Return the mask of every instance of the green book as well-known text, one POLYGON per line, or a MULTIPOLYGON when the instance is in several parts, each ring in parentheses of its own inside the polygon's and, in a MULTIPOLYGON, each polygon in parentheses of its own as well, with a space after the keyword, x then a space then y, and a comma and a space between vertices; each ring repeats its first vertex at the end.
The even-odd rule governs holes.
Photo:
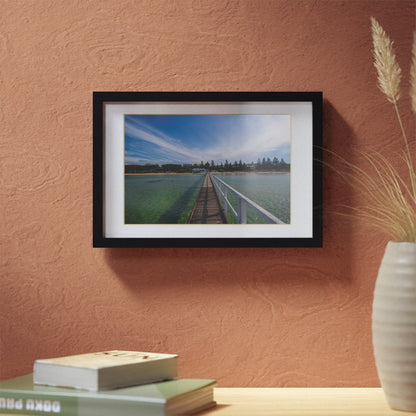
POLYGON ((216 384, 215 380, 197 379, 178 379, 143 385, 99 392, 37 385, 33 384, 33 373, 28 375, 0 382, 0 414, 43 415, 88 416, 162 416, 187 415, 195 413, 215 405, 213 398, 213 389, 216 384))

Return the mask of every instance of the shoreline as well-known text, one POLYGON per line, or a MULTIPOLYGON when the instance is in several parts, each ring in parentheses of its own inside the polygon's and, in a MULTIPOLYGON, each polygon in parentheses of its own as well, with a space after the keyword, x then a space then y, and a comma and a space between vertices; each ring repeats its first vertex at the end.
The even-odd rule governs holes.
MULTIPOLYGON (((168 172, 166 173, 126 173, 123 175, 128 176, 150 176, 165 175, 163 176, 172 175, 170 176, 179 175, 205 175, 205 173, 180 173, 168 172)), ((252 174, 290 174, 290 171, 280 172, 268 171, 264 171, 266 172, 211 172, 214 174, 226 175, 233 174, 239 174, 243 175, 252 174)))

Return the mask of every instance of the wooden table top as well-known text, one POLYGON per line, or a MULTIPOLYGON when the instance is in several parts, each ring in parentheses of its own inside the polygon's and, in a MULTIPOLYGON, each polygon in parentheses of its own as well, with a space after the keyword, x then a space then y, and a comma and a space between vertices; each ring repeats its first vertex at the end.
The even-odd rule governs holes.
POLYGON ((198 416, 289 416, 348 416, 352 415, 365 416, 415 416, 416 413, 399 411, 390 409, 381 388, 215 388, 214 397, 217 403, 216 407, 198 414, 198 416))

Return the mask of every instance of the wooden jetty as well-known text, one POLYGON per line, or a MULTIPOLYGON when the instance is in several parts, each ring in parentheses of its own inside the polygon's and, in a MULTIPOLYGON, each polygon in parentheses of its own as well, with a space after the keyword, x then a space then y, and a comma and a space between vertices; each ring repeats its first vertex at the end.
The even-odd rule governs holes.
POLYGON ((188 224, 227 224, 228 222, 227 217, 226 217, 219 201, 211 180, 208 174, 206 174, 197 199, 192 212, 188 221, 188 224))

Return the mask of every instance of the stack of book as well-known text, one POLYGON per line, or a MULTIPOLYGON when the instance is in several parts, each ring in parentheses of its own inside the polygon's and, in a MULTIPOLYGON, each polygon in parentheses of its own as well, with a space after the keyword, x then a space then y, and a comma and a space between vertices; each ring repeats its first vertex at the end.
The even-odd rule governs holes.
POLYGON ((177 378, 177 355, 128 351, 107 351, 56 358, 36 360, 32 374, 0 382, 0 414, 41 415, 55 414, 79 416, 168 416, 193 414, 215 405, 212 392, 216 382, 210 379, 185 379, 177 378))

